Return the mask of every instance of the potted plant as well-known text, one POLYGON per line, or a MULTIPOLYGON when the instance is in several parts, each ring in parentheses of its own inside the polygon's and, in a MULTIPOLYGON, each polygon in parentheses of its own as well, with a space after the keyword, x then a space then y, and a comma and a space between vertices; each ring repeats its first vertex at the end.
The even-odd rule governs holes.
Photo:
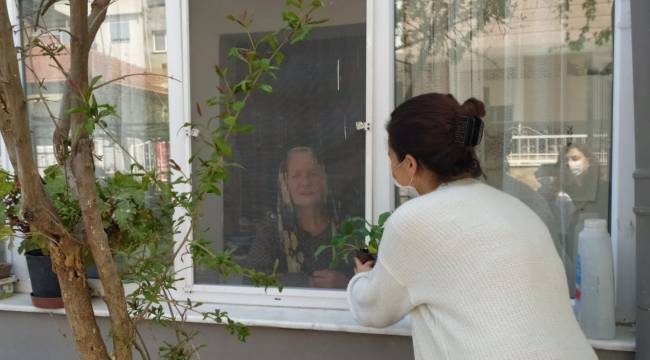
MULTIPOLYGON (((160 194, 152 190, 153 179, 151 174, 141 173, 124 173, 118 172, 98 182, 98 191, 104 228, 121 278, 127 284, 131 282, 132 275, 138 271, 139 259, 146 255, 152 247, 163 246, 172 236, 171 222, 164 219, 171 219, 174 209, 174 205, 160 194)), ((88 272, 88 277, 97 279, 99 276, 90 256, 87 256, 88 272)), ((104 292, 99 282, 95 280, 92 285, 96 293, 100 295, 104 292)), ((134 290, 132 285, 128 291, 134 290)))
MULTIPOLYGON (((5 199, 5 201, 10 201, 6 198, 11 194, 15 187, 12 175, 4 171, 0 170, 0 199, 5 199)), ((0 246, 4 245, 3 239, 10 238, 13 233, 12 228, 7 223, 7 214, 4 207, 0 206, 0 246)), ((0 251, 3 255, 0 259, 0 279, 4 279, 10 276, 12 267, 10 263, 6 262, 6 259, 4 255, 4 251, 0 251)))
MULTIPOLYGON (((151 190, 153 181, 149 172, 135 172, 128 173, 118 172, 109 177, 97 180, 97 188, 103 225, 108 238, 110 248, 121 278, 126 284, 138 265, 138 258, 147 254, 148 247, 159 246, 165 236, 171 236, 171 224, 164 219, 170 219, 174 210, 173 205, 151 190)), ((45 169, 44 183, 47 193, 68 229, 73 229, 82 217, 75 195, 68 190, 64 171, 58 164, 45 169)), ((86 273, 90 287, 95 295, 103 295, 98 272, 90 254, 86 254, 85 261, 87 269, 86 273)))
POLYGON ((12 237, 14 233, 22 234, 24 238, 18 249, 19 253, 25 254, 32 287, 32 302, 34 306, 46 308, 59 308, 63 307, 58 280, 52 269, 52 264, 48 253, 49 249, 47 241, 38 234, 30 231, 29 223, 20 216, 20 185, 16 178, 8 172, 0 170, 0 197, 5 205, 0 212, 0 222, 2 226, 0 235, 12 237))
POLYGON ((32 290, 31 296, 32 304, 37 307, 50 309, 63 308, 63 302, 57 277, 52 268, 52 263, 49 255, 47 240, 43 239, 37 234, 28 234, 19 247, 19 253, 25 253, 32 290))
MULTIPOLYGON (((109 178, 98 180, 97 185, 103 222, 111 249, 118 264, 121 278, 128 280, 133 264, 122 259, 133 258, 137 263, 137 254, 146 254, 146 248, 160 243, 161 238, 172 233, 164 219, 170 217, 173 210, 172 204, 150 196, 151 179, 147 175, 134 173, 128 174, 117 173, 109 178)), ((29 223, 20 216, 20 192, 19 183, 8 173, 0 171, 0 196, 4 201, 6 212, 0 215, 4 216, 5 231, 9 234, 13 232, 24 234, 24 239, 18 249, 19 253, 25 254, 33 290, 32 297, 33 304, 38 307, 55 308, 63 307, 59 285, 49 257, 49 241, 30 229, 29 223)), ((65 173, 59 164, 44 169, 43 184, 47 194, 65 226, 72 232, 81 220, 81 212, 75 195, 71 193, 66 183, 65 173)), ((86 254, 87 277, 91 279, 89 285, 95 294, 102 295, 103 291, 91 256, 86 254)))
POLYGON ((344 261, 347 265, 352 254, 363 263, 376 260, 379 246, 383 233, 384 225, 391 213, 386 211, 379 216, 377 224, 372 224, 365 219, 360 217, 353 217, 346 220, 342 223, 337 232, 333 235, 330 243, 319 246, 315 253, 317 257, 325 251, 331 252, 331 259, 330 267, 335 268, 340 260, 344 261))

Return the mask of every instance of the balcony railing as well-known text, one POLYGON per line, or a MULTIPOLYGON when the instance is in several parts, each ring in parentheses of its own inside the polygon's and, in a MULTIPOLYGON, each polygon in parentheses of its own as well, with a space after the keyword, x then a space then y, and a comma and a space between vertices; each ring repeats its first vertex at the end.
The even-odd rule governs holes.
MULTIPOLYGON (((511 167, 534 167, 546 164, 553 164, 557 163, 559 154, 566 147, 568 143, 579 144, 586 144, 588 139, 588 134, 552 135, 539 134, 541 135, 512 135, 512 152, 507 157, 507 161, 511 167)), ((605 151, 594 152, 594 156, 597 158, 601 165, 607 165, 609 158, 609 154, 605 151)))

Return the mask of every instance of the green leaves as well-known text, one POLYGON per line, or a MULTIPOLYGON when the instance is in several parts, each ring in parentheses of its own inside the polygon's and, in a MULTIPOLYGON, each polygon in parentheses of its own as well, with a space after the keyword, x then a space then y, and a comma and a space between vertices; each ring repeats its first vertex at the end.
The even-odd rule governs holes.
POLYGON ((391 212, 385 212, 381 214, 378 219, 378 226, 383 227, 386 221, 387 221, 391 214, 391 212))
MULTIPOLYGON (((177 341, 163 344, 159 350, 162 357, 168 359, 189 359, 196 355, 197 348, 190 343, 196 334, 183 330, 182 322, 188 312, 197 312, 216 323, 225 325, 228 332, 244 342, 250 333, 247 327, 231 319, 227 313, 219 310, 206 311, 200 304, 171 298, 170 293, 181 279, 173 266, 174 258, 191 255, 193 265, 213 270, 226 277, 235 275, 245 277, 257 286, 282 288, 276 277, 278 261, 271 275, 242 267, 233 260, 233 250, 218 251, 196 226, 202 203, 208 195, 219 196, 232 168, 240 166, 233 162, 233 137, 253 132, 253 126, 240 120, 250 98, 257 90, 261 93, 272 93, 276 84, 271 83, 279 66, 284 62, 283 46, 306 40, 310 33, 313 25, 324 20, 314 20, 311 15, 315 9, 324 6, 321 1, 292 0, 287 2, 288 9, 283 14, 284 26, 257 39, 250 31, 253 18, 245 11, 237 16, 228 15, 227 19, 243 28, 250 43, 231 48, 227 54, 230 61, 243 69, 244 74, 238 78, 224 66, 214 65, 214 71, 219 80, 215 94, 205 102, 212 112, 197 104, 196 112, 199 116, 210 113, 205 125, 184 124, 184 128, 197 132, 195 140, 205 145, 203 152, 191 154, 192 175, 182 174, 183 168, 170 159, 169 166, 173 173, 169 182, 159 181, 155 173, 146 171, 140 166, 129 174, 119 174, 98 184, 103 218, 109 237, 116 246, 116 253, 129 260, 125 278, 138 284, 138 289, 128 298, 131 312, 135 319, 151 319, 174 329, 177 341), (176 243, 171 241, 173 235, 186 230, 184 239, 176 243), (191 186, 191 191, 178 191, 175 185, 191 186), (174 311, 166 311, 169 305, 174 311)), ((95 120, 88 126, 97 126, 110 109, 97 105, 91 90, 78 111, 82 111, 95 120)))
POLYGON ((234 112, 239 112, 244 109, 245 103, 244 101, 243 101, 236 101, 232 103, 231 107, 234 112))
POLYGON ((300 0, 287 0, 285 4, 289 7, 294 7, 298 9, 303 9, 304 7, 304 1, 300 0))
POLYGON ((299 28, 291 38, 290 42, 292 45, 300 42, 304 41, 311 32, 312 31, 312 27, 304 26, 300 28, 299 28))
POLYGON ((282 64, 284 60, 284 56, 281 52, 277 52, 274 57, 275 62, 278 66, 282 64))
POLYGON ((282 14, 283 15, 283 19, 288 25, 291 29, 297 29, 301 27, 301 20, 300 18, 295 12, 291 11, 287 11, 282 14))
POLYGON ((378 219, 378 223, 374 225, 368 222, 364 218, 356 217, 348 218, 340 225, 338 231, 333 235, 330 243, 319 246, 315 253, 316 258, 322 254, 322 253, 329 250, 331 254, 330 268, 334 268, 338 266, 339 261, 343 260, 346 264, 349 263, 349 258, 355 254, 357 250, 367 248, 369 253, 373 255, 377 254, 380 242, 383 235, 383 229, 385 224, 391 213, 387 212, 380 214, 378 219))
POLYGON ((98 87, 97 83, 101 80, 102 76, 96 76, 91 81, 87 89, 82 90, 77 88, 80 93, 76 96, 77 106, 71 108, 66 111, 66 115, 82 114, 86 117, 82 127, 80 127, 75 135, 75 140, 79 138, 82 134, 84 132, 92 137, 96 126, 98 125, 105 128, 107 125, 106 118, 113 116, 118 117, 115 107, 109 104, 104 104, 98 103, 94 92, 98 87))

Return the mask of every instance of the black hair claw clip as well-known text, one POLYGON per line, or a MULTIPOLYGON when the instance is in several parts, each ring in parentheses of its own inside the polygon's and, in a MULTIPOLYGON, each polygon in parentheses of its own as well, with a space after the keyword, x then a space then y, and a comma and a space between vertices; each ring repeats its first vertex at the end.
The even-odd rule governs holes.
POLYGON ((484 128, 484 123, 482 119, 478 117, 463 117, 458 119, 456 123, 456 128, 454 134, 454 142, 461 145, 466 146, 477 146, 481 142, 484 128))

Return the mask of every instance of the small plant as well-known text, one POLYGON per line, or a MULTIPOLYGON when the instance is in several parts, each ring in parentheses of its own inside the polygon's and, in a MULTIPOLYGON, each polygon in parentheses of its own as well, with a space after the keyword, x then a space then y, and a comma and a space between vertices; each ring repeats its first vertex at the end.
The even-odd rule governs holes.
POLYGON ((375 260, 377 255, 379 246, 383 233, 385 223, 391 214, 391 211, 380 214, 377 224, 372 224, 365 219, 360 217, 355 217, 349 218, 342 223, 338 231, 334 234, 330 243, 322 245, 315 251, 315 256, 318 256, 325 251, 330 251, 332 256, 330 267, 335 268, 342 259, 347 265, 350 261, 350 255, 353 255, 361 260, 362 263, 375 260))

